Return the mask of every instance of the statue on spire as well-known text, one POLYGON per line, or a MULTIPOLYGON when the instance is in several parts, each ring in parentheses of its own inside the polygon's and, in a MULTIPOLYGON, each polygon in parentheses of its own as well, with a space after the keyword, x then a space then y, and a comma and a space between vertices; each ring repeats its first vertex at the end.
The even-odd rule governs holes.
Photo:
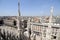
POLYGON ((51 10, 51 14, 53 14, 54 8, 52 5, 51 10))

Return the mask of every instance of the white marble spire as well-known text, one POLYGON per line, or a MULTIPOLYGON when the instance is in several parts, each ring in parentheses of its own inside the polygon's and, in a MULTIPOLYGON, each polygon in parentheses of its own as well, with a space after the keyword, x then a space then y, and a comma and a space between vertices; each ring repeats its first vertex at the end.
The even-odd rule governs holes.
POLYGON ((20 33, 20 26, 21 28, 20 23, 20 0, 18 0, 18 11, 17 22, 17 28, 18 32, 17 36, 19 37, 20 33))
POLYGON ((47 35, 46 36, 46 40, 51 40, 51 36, 52 28, 51 24, 52 26, 52 21, 53 11, 53 7, 52 5, 50 12, 49 23, 48 28, 46 33, 47 35))
POLYGON ((53 13, 54 9, 52 5, 50 12, 50 16, 49 23, 53 23, 52 22, 53 13))
POLYGON ((18 11, 17 22, 17 29, 20 30, 20 0, 18 0, 18 11))
POLYGON ((18 16, 20 16, 20 0, 18 0, 18 16))

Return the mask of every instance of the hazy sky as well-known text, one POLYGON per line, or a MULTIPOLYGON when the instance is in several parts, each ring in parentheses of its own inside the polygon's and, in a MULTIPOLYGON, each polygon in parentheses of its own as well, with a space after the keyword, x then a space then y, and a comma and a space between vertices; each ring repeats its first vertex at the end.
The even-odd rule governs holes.
MULTIPOLYGON (((54 14, 52 15, 56 15, 54 16, 59 15, 60 15, 60 0, 20 0, 21 3, 20 8, 21 16, 49 16, 50 14, 50 9, 52 5, 54 8, 54 14)), ((17 16, 18 10, 18 0, 0 0, 0 16, 17 16)))

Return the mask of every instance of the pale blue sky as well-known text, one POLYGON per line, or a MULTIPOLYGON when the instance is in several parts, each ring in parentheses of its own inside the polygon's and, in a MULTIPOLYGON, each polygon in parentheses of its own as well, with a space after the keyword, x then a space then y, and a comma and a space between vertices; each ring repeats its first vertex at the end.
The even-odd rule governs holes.
MULTIPOLYGON (((20 9, 21 15, 22 16, 49 16, 50 14, 50 9, 53 4, 54 8, 54 15, 57 16, 55 15, 60 15, 60 0, 20 0, 21 4, 20 8, 22 9, 20 9)), ((0 0, 0 16, 17 16, 18 10, 18 0, 0 0)))

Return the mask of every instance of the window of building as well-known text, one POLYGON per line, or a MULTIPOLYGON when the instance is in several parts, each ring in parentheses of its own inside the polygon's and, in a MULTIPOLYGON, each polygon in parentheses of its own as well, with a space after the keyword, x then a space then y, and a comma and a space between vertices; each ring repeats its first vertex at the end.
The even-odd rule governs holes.
POLYGON ((27 26, 27 20, 25 20, 23 21, 24 25, 24 28, 28 27, 27 26))
POLYGON ((14 20, 13 24, 14 22, 14 26, 16 26, 16 21, 14 20))
POLYGON ((4 21, 2 20, 0 20, 0 26, 4 24, 4 21))
POLYGON ((54 36, 54 39, 56 39, 56 36, 54 36))

